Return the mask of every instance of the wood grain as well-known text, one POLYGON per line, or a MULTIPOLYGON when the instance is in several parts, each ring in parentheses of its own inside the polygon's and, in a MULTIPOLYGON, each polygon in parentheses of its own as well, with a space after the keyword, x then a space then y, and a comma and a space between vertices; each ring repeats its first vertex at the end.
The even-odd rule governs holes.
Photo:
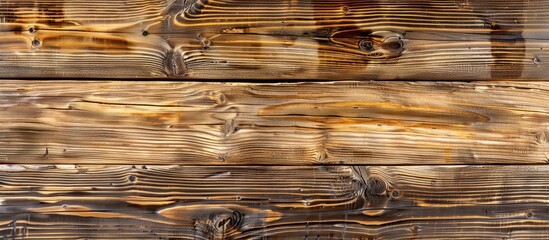
POLYGON ((0 163, 111 164, 158 164, 233 165, 262 164, 279 165, 330 164, 379 164, 384 165, 419 164, 546 164, 549 158, 549 106, 546 100, 549 96, 549 85, 544 82, 524 82, 520 83, 500 82, 474 83, 452 82, 364 82, 267 84, 221 83, 83 81, 5 81, 0 83, 0 163))
POLYGON ((308 238, 331 239, 396 239, 461 238, 509 238, 514 239, 543 238, 549 234, 548 177, 549 166, 459 166, 445 167, 423 166, 395 167, 338 166, 326 167, 240 167, 146 166, 8 165, 1 165, 0 192, 2 196, 0 219, 2 225, 0 234, 6 238, 45 239, 109 238, 174 239, 255 239, 308 238))
POLYGON ((547 80, 549 8, 547 1, 451 1, 366 1, 334 0, 327 1, 285 0, 224 0, 218 1, 196 0, 163 0, 121 1, 68 1, 23 0, 0 2, 0 31, 4 31, 0 38, 0 77, 8 78, 138 78, 283 80, 287 79, 310 80, 503 80, 547 80))

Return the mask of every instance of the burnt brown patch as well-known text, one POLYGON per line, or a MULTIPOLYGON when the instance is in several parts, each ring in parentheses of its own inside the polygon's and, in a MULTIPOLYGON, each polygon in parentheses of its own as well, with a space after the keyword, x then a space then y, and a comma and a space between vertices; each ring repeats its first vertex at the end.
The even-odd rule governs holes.
POLYGON ((48 27, 57 28, 69 25, 72 26, 79 24, 72 21, 67 21, 65 18, 64 5, 57 2, 53 3, 45 1, 38 1, 34 3, 35 4, 22 1, 14 1, 11 3, 2 3, 0 10, 0 23, 7 23, 3 30, 19 33, 29 30, 27 25, 33 24, 34 25, 47 25, 48 27), (29 17, 29 11, 34 12, 33 16, 29 17))
POLYGON ((113 36, 93 36, 85 35, 52 34, 46 35, 41 39, 41 50, 54 50, 63 49, 69 51, 73 50, 78 51, 86 50, 87 51, 107 51, 111 54, 127 54, 127 51, 131 50, 132 43, 125 39, 113 36))
POLYGON ((522 31, 511 30, 495 29, 490 34, 491 50, 491 54, 494 59, 494 62, 491 68, 491 77, 495 79, 507 79, 520 78, 522 75, 524 66, 521 60, 525 57, 525 40, 522 36, 522 31))
POLYGON ((66 25, 65 19, 64 8, 63 4, 55 3, 50 3, 42 1, 39 1, 35 3, 38 13, 39 22, 46 24, 50 26, 61 26, 66 25))
MULTIPOLYGON (((524 66, 523 60, 526 54, 525 41, 522 35, 523 31, 523 24, 517 19, 523 19, 519 16, 515 19, 510 18, 505 14, 498 14, 500 10, 494 11, 493 5, 489 2, 481 2, 468 2, 468 6, 470 10, 478 14, 480 19, 483 23, 483 27, 489 30, 489 40, 491 44, 491 54, 493 58, 493 63, 491 66, 491 78, 496 79, 509 79, 520 78, 523 72, 524 66)), ((512 5, 516 12, 522 12, 525 3, 517 3, 512 5)))

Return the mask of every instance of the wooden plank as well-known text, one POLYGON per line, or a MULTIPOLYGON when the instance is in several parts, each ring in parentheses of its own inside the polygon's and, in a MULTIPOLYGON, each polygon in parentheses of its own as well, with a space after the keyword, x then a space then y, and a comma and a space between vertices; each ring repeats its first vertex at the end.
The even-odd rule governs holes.
POLYGON ((446 167, 426 166, 390 167, 384 166, 272 167, 140 166, 1 165, 0 192, 3 201, 0 216, 0 235, 5 238, 46 239, 116 238, 169 239, 185 238, 208 239, 312 238, 331 239, 388 239, 469 238, 511 239, 544 238, 549 237, 549 194, 547 190, 549 166, 458 166, 446 167))
POLYGON ((140 1, 112 0, 107 2, 100 0, 20 0, 0 2, 0 31, 24 32, 32 28, 36 31, 43 29, 97 32, 131 32, 146 31, 154 33, 250 33, 272 35, 288 35, 347 38, 364 36, 376 31, 408 32, 414 34, 425 32, 460 33, 469 35, 480 34, 505 35, 511 32, 529 38, 547 38, 546 34, 549 29, 549 3, 545 0, 519 0, 510 2, 501 0, 487 2, 483 0, 456 1, 448 0, 365 1, 347 0, 314 1, 304 0, 221 0, 217 1, 199 0, 144 0, 140 1))
POLYGON ((549 158, 549 103, 549 84, 545 82, 478 82, 474 83, 396 82, 287 83, 283 84, 168 82, 62 81, 6 81, 0 83, 0 163, 110 164, 164 164, 225 165, 265 164, 274 165, 333 164, 376 164, 387 165, 412 164, 546 164, 549 158))
POLYGON ((5 78, 137 78, 218 79, 288 79, 367 80, 372 79, 391 80, 398 79, 415 80, 489 80, 546 79, 548 52, 549 4, 545 1, 516 1, 512 3, 501 1, 396 1, 312 1, 266 0, 248 1, 162 0, 134 1, 130 4, 120 0, 106 2, 97 0, 87 1, 23 1, 0 3, 0 31, 8 31, 0 37, 0 77, 5 78))
POLYGON ((138 1, 116 0, 26 0, 8 1, 4 0, 0 2, 0 31, 12 31, 17 33, 34 32, 48 29, 72 31, 101 32, 133 32, 142 31, 150 26, 160 23, 165 16, 162 15, 168 14, 182 2, 178 0, 142 0, 138 1))

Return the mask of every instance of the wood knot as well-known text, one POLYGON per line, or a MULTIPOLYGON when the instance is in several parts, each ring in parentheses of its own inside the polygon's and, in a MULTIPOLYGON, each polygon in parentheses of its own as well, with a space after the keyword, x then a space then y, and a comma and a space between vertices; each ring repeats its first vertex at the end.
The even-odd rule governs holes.
POLYGON ((391 197, 395 199, 399 198, 403 195, 402 194, 398 189, 394 189, 391 193, 391 197))
POLYGON ((29 34, 30 32, 31 34, 36 32, 37 30, 38 29, 34 27, 30 27, 28 30, 29 34))
POLYGON ((403 37, 399 34, 391 32, 383 31, 372 33, 368 36, 358 42, 358 47, 360 51, 366 52, 368 57, 391 58, 395 58, 400 56, 404 50, 404 44, 403 37))
POLYGON ((379 196, 386 194, 386 190, 387 186, 384 180, 376 176, 371 176, 366 180, 366 184, 367 190, 370 194, 374 195, 379 196))
POLYGON ((190 3, 184 12, 189 15, 196 15, 201 14, 202 10, 208 2, 208 0, 195 0, 193 1, 187 1, 190 2, 190 3))
POLYGON ((540 132, 535 135, 535 140, 537 144, 545 144, 549 143, 549 132, 548 132, 544 130, 540 132))
POLYGON ((370 52, 375 50, 373 42, 370 40, 364 39, 360 41, 359 42, 359 49, 363 51, 367 51, 370 52))
POLYGON ((242 223, 243 215, 238 211, 234 211, 231 213, 225 213, 216 215, 210 220, 213 225, 214 232, 218 235, 226 236, 231 235, 239 230, 242 223))
POLYGON ((486 19, 482 19, 483 23, 484 23, 484 27, 489 28, 493 30, 498 29, 499 27, 496 22, 493 21, 489 19, 484 18, 486 19))
POLYGON ((200 37, 199 39, 202 49, 206 49, 210 48, 211 44, 211 40, 208 38, 204 37, 200 37))
POLYGON ((343 6, 342 9, 344 15, 349 15, 350 13, 350 8, 347 6, 343 6))

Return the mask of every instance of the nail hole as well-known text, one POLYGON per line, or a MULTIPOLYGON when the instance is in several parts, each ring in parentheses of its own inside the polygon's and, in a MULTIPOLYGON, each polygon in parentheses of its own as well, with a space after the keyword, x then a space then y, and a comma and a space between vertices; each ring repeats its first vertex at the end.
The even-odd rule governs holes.
POLYGON ((533 215, 533 213, 531 212, 529 212, 525 215, 529 218, 531 218, 533 215))
POLYGON ((32 41, 32 45, 35 47, 39 47, 41 44, 41 42, 37 39, 33 39, 32 41))
POLYGON ((144 36, 148 36, 149 34, 149 32, 145 30, 145 31, 142 32, 143 37, 144 36))
POLYGON ((532 60, 535 65, 539 65, 541 62, 541 61, 536 55, 532 60))
POLYGON ((132 175, 130 176, 129 177, 129 181, 131 182, 135 182, 136 181, 136 177, 132 175))
POLYGON ((37 31, 34 27, 30 27, 28 30, 29 33, 35 33, 37 31))

